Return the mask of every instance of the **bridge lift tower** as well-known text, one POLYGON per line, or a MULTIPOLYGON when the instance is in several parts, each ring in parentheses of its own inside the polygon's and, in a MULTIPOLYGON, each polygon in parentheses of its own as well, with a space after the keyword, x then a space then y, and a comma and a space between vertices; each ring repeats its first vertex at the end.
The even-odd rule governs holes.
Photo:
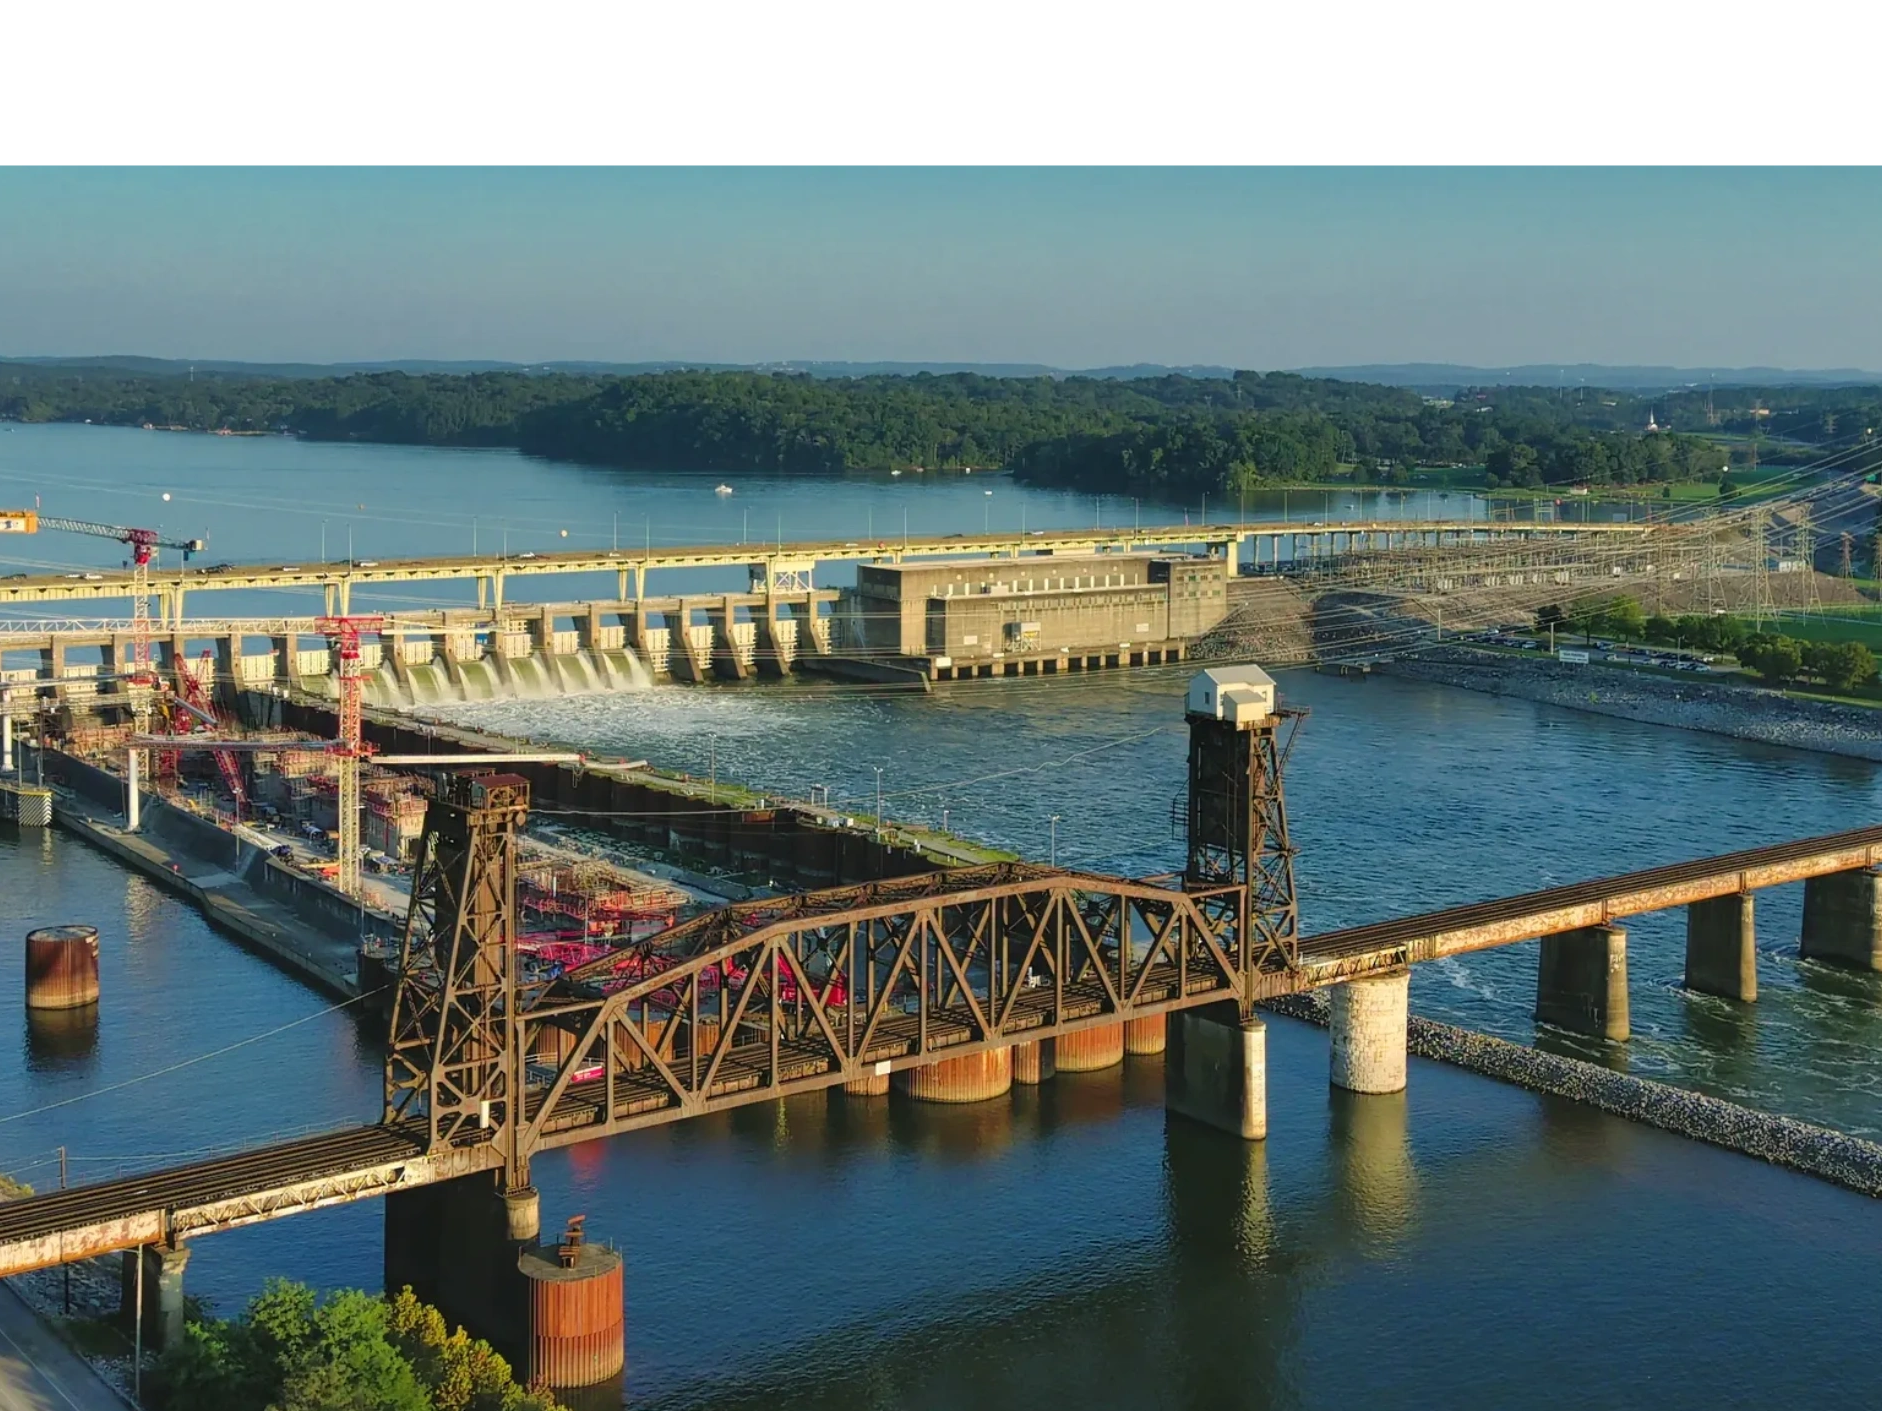
POLYGON ((1235 919, 1247 942, 1241 949, 1244 966, 1256 968, 1282 961, 1291 969, 1299 961, 1299 920, 1293 861, 1296 851, 1289 836, 1283 781, 1285 764, 1303 711, 1277 708, 1275 681, 1257 665, 1206 668, 1190 680, 1185 713, 1190 732, 1184 885, 1190 890, 1233 887, 1243 914, 1235 919))

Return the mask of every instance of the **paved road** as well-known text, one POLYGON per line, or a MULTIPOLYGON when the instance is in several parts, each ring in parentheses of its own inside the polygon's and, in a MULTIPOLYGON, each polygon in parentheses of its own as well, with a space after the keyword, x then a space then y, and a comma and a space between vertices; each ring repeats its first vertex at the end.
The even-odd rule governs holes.
POLYGON ((10 1287, 0 1289, 0 1411, 126 1411, 126 1404, 85 1363, 41 1323, 10 1287))

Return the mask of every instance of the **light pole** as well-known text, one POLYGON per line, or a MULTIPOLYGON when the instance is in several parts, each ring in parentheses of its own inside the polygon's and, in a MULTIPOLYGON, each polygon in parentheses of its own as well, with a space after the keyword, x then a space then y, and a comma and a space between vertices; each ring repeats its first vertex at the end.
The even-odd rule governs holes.
POLYGON ((321 522, 320 541, 320 558, 323 563, 327 562, 326 541, 327 522, 324 518, 321 522))
POLYGON ((473 558, 478 554, 478 521, 476 516, 473 516, 473 558))
POLYGON ((618 522, 619 516, 618 510, 613 512, 612 521, 611 549, 618 550, 618 522))
POLYGON ((872 766, 876 776, 876 794, 875 823, 876 835, 879 840, 883 832, 882 803, 882 779, 884 766, 872 766))
POLYGON ((709 761, 709 796, 716 799, 716 736, 708 735, 709 761))
POLYGON ((941 832, 945 835, 948 831, 949 808, 944 801, 941 806, 941 832))
POLYGON ((985 490, 984 494, 983 507, 983 534, 990 533, 990 500, 993 494, 993 490, 985 490))
POLYGON ((1061 820, 1061 816, 1057 814, 1052 814, 1049 820, 1050 827, 1049 864, 1056 867, 1056 837, 1057 825, 1061 820))

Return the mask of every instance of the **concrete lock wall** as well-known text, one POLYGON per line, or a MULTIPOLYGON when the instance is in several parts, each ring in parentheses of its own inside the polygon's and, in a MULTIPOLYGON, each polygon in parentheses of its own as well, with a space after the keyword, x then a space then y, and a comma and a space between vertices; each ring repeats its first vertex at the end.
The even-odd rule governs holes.
POLYGON ((1625 930, 1609 926, 1594 926, 1542 938, 1535 1017, 1538 1021, 1576 1032, 1617 1041, 1626 1040, 1630 1034, 1625 930))
POLYGON ((1816 877, 1806 881, 1800 952, 1804 957, 1871 971, 1882 971, 1882 874, 1872 868, 1816 877))
POLYGON ((1251 1141, 1265 1138, 1267 1129, 1265 1025, 1258 1019, 1243 1020, 1232 1001, 1180 1012, 1170 1016, 1165 1064, 1165 1103, 1168 1111, 1251 1141))
POLYGON ((1407 1080, 1406 1041, 1410 971, 1401 971, 1351 980, 1332 988, 1330 995, 1330 1080, 1334 1086, 1356 1093, 1392 1093, 1404 1090, 1407 1080))

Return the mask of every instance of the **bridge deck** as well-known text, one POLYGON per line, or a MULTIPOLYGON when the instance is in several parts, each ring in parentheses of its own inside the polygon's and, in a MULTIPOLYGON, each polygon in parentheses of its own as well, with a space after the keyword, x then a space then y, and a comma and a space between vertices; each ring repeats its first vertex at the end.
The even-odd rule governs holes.
MULTIPOLYGON (((1515 521, 1389 520, 1311 523, 1305 521, 1230 523, 1014 533, 1010 531, 932 536, 867 537, 862 540, 672 546, 499 555, 491 554, 376 560, 369 565, 340 563, 237 565, 223 571, 169 568, 150 571, 150 589, 160 594, 258 588, 314 588, 337 585, 604 572, 633 573, 657 569, 745 566, 770 562, 834 562, 986 554, 1006 556, 1218 544, 1250 539, 1362 535, 1469 534, 1489 537, 1646 536, 1656 526, 1640 523, 1542 523, 1515 521)), ((92 580, 48 573, 0 583, 0 604, 128 597, 133 584, 130 572, 105 570, 92 580)))
MULTIPOLYGON (((490 1168, 496 1155, 487 1145, 429 1154, 415 1131, 366 1125, 264 1147, 245 1153, 0 1204, 0 1277, 124 1248, 228 1228, 490 1168)), ((1304 939, 1299 968, 1267 971, 1256 977, 1255 999, 1279 996, 1410 963, 1510 943, 1719 896, 1882 864, 1882 826, 1874 826, 1348 928, 1304 939)), ((775 1075, 768 1042, 729 1050, 709 1090, 683 1108, 650 1067, 616 1074, 613 1118, 604 1120, 605 1093, 596 1084, 559 1110, 541 1145, 551 1148, 591 1139, 593 1126, 621 1130, 670 1122, 703 1111, 834 1084, 843 1078, 826 1052, 782 1039, 775 1075)), ((1003 1033, 984 1039, 966 1005, 930 1009, 924 1038, 917 1014, 885 1014, 862 1059, 903 1067, 1112 1020, 1103 986, 1089 981, 1068 986, 1056 1016, 1050 986, 1027 992, 1018 999, 1003 1033)), ((1130 1013, 1164 1011, 1226 998, 1221 977, 1192 973, 1184 994, 1172 965, 1152 967, 1130 1013)), ((669 1060, 676 1069, 693 1061, 684 1051, 669 1060)))
POLYGON ((1343 929, 1306 938, 1300 948, 1305 985, 1280 971, 1262 994, 1264 998, 1330 983, 1354 974, 1501 945, 1709 899, 1882 863, 1882 825, 1768 846, 1343 929))

